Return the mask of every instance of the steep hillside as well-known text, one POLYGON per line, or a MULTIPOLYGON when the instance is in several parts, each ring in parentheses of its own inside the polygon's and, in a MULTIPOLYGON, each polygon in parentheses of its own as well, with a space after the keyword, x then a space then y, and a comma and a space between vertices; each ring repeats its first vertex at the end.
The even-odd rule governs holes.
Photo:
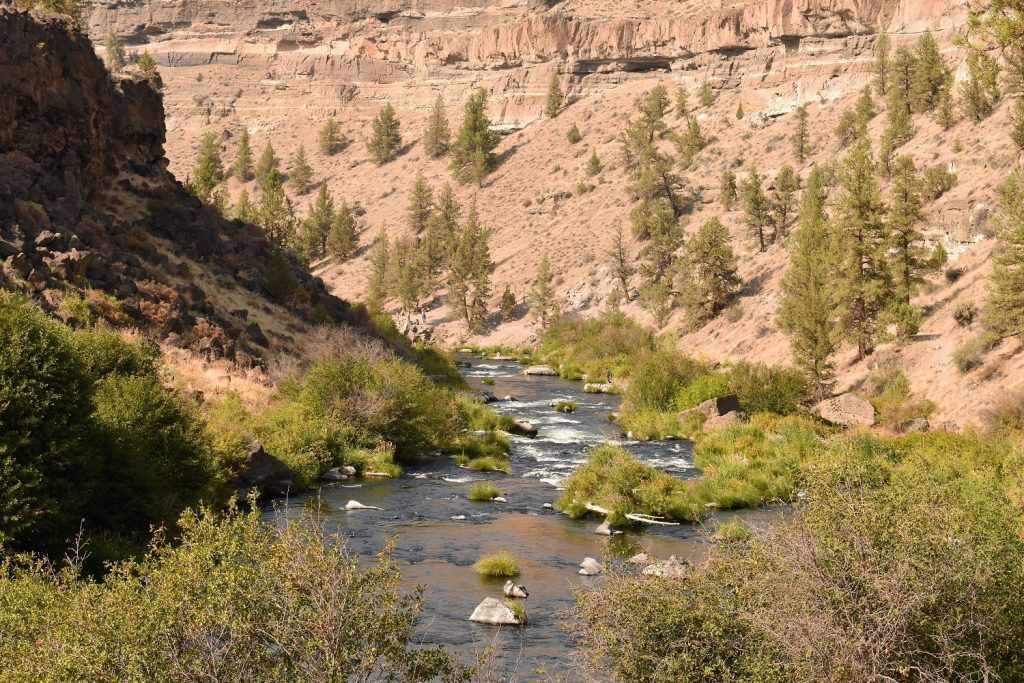
MULTIPOLYGON (((732 232, 745 288, 729 313, 693 333, 678 314, 661 330, 678 335, 681 348, 712 359, 741 358, 785 363, 790 350, 773 321, 787 256, 779 245, 760 255, 745 234, 738 213, 724 214, 717 202, 719 174, 728 166, 741 175, 750 161, 771 179, 782 164, 792 162, 790 141, 796 106, 809 104, 814 152, 799 172, 843 154, 834 127, 867 82, 875 32, 885 28, 896 45, 912 43, 925 28, 932 28, 956 76, 964 78, 963 57, 951 40, 965 26, 965 3, 804 1, 609 3, 571 0, 545 3, 380 3, 337 2, 326 6, 189 3, 172 8, 161 3, 96 4, 87 20, 95 40, 112 28, 134 47, 155 54, 167 87, 171 169, 179 178, 189 174, 200 135, 213 130, 229 158, 243 129, 249 130, 256 153, 269 140, 285 162, 301 143, 310 152, 315 177, 323 177, 334 194, 361 208, 361 242, 366 248, 384 227, 394 236, 404 233, 404 215, 413 178, 421 171, 435 187, 450 179, 446 161, 430 161, 417 144, 433 99, 443 94, 453 128, 461 118, 461 102, 477 86, 488 89, 490 119, 506 133, 498 150, 500 165, 482 187, 456 187, 461 202, 476 198, 490 236, 495 269, 492 311, 506 282, 522 301, 543 254, 550 256, 564 310, 588 314, 600 309, 613 286, 606 255, 617 226, 628 230, 629 203, 617 137, 632 115, 634 98, 657 84, 691 90, 708 80, 720 95, 714 107, 694 109, 710 143, 683 177, 699 199, 686 227, 692 232, 708 217, 719 214, 732 232), (406 145, 399 159, 380 168, 371 162, 365 148, 372 117, 386 99, 397 107, 406 145), (337 117, 350 144, 335 157, 315 153, 317 127, 329 116, 337 117), (546 86, 554 69, 560 74, 571 105, 554 121, 541 117, 546 86), (594 180, 583 171, 592 150, 599 154, 605 170, 594 180), (584 140, 570 146, 564 133, 575 122, 584 140), (594 183, 594 190, 580 194, 580 183, 594 183), (747 117, 734 117, 741 102, 747 117)), ((953 190, 928 206, 924 230, 930 246, 941 242, 964 275, 952 284, 939 274, 915 303, 925 309, 924 327, 913 343, 881 350, 865 362, 840 361, 840 389, 858 385, 874 366, 903 367, 915 391, 939 403, 939 417, 975 421, 1005 392, 1021 388, 1024 364, 1011 341, 996 351, 981 369, 961 376, 952 363, 953 352, 978 331, 957 326, 950 314, 960 302, 982 302, 993 243, 987 218, 994 208, 994 189, 1018 159, 1006 145, 1006 112, 997 112, 984 127, 963 122, 946 132, 925 116, 916 121, 917 135, 903 150, 920 166, 946 166, 960 178, 953 190)), ((471 338, 438 299, 429 306, 428 321, 442 341, 518 344, 533 339, 537 329, 528 317, 494 327, 486 336, 471 338)), ((365 248, 352 262, 316 264, 334 292, 364 292, 368 267, 365 248)), ((629 312, 652 326, 652 316, 632 303, 629 312)), ((876 118, 869 133, 877 142, 884 123, 876 118)), ((313 196, 295 197, 300 212, 313 196)), ((228 186, 235 197, 242 186, 232 179, 228 186)), ((681 131, 682 122, 670 117, 670 126, 681 131)))

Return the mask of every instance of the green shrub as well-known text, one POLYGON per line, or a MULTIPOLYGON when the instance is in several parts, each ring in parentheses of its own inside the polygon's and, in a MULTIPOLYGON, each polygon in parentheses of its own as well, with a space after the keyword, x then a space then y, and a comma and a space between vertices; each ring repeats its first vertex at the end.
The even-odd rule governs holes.
POLYGON ((457 461, 460 465, 463 464, 471 471, 491 472, 503 472, 507 474, 511 472, 511 467, 507 458, 502 458, 490 456, 478 457, 469 459, 464 456, 458 456, 457 461))
POLYGON ((557 367, 561 376, 572 379, 580 379, 585 375, 593 381, 604 381, 606 370, 611 370, 615 379, 628 377, 638 354, 654 349, 654 338, 652 334, 622 312, 609 311, 596 318, 584 319, 568 316, 560 316, 551 321, 543 334, 537 354, 540 359, 557 367))
POLYGON ((577 411, 579 406, 577 402, 570 400, 558 400, 553 404, 553 408, 558 412, 567 413, 572 413, 577 411))
POLYGON ((492 484, 488 482, 480 482, 472 486, 468 494, 468 499, 472 501, 485 501, 489 502, 495 498, 500 496, 500 490, 492 484))
POLYGON ((979 312, 977 306, 972 302, 962 302, 956 306, 953 313, 953 317, 959 326, 964 327, 970 327, 977 317, 979 312))
POLYGON ((87 376, 94 382, 110 374, 115 373, 128 376, 156 376, 159 360, 159 349, 151 343, 139 340, 130 342, 113 330, 97 327, 75 331, 71 338, 73 346, 84 367, 87 376))
POLYGON ((729 376, 723 373, 710 373, 697 376, 678 392, 675 401, 675 407, 679 410, 686 410, 697 406, 707 400, 732 393, 729 376))
POLYGON ((486 576, 500 578, 508 578, 517 576, 521 573, 519 564, 515 557, 508 553, 503 551, 498 553, 482 556, 473 566, 474 570, 479 574, 486 576))
POLYGON ((972 339, 960 346, 954 353, 953 357, 954 363, 961 373, 966 373, 978 367, 983 363, 985 354, 992 348, 992 342, 983 335, 972 339))
POLYGON ((343 446, 336 433, 325 420, 315 415, 299 402, 286 401, 268 407, 254 418, 253 431, 268 453, 284 462, 294 473, 294 483, 301 487, 313 487, 323 473, 340 462, 343 446))
POLYGON ((936 407, 930 400, 915 400, 906 377, 899 369, 875 373, 869 377, 865 384, 865 395, 878 412, 878 423, 891 429, 895 429, 901 424, 913 418, 928 418, 936 407))
POLYGON ((643 354, 638 358, 631 374, 631 380, 624 399, 624 409, 631 411, 651 410, 663 411, 674 407, 677 395, 697 377, 709 373, 706 364, 689 358, 674 350, 664 349, 643 354))
POLYGON ((487 431, 496 430, 507 431, 513 427, 516 419, 511 415, 498 413, 489 406, 482 403, 477 399, 463 395, 459 395, 456 400, 461 419, 468 429, 476 431, 487 431))
POLYGON ((719 523, 715 530, 714 536, 714 540, 718 542, 728 543, 748 540, 752 535, 750 527, 744 522, 742 518, 734 517, 725 522, 719 523))
POLYGON ((803 374, 792 368, 755 363, 740 362, 728 370, 730 388, 738 397, 742 409, 749 413, 758 413, 762 412, 786 415, 792 414, 811 400, 813 393, 812 387, 803 374))
POLYGON ((394 460, 394 453, 383 447, 374 449, 364 448, 346 448, 342 455, 342 464, 354 466, 358 473, 365 476, 368 472, 378 476, 385 475, 394 478, 401 476, 402 469, 394 460))

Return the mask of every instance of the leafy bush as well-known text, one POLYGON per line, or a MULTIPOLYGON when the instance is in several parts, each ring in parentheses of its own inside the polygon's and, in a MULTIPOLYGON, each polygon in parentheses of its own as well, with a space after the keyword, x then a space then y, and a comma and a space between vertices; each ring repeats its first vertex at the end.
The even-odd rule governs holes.
POLYGON ((980 366, 984 360, 984 355, 992 348, 992 341, 982 335, 970 340, 962 345, 954 352, 953 359, 956 366, 961 373, 966 373, 980 366))
POLYGON ((654 338, 652 334, 622 312, 609 311, 596 318, 584 319, 568 316, 561 316, 554 319, 543 333, 537 355, 546 362, 558 367, 561 376, 572 379, 580 379, 585 375, 593 381, 603 381, 606 370, 611 370, 615 378, 628 377, 638 355, 654 349, 654 338))
POLYGON ((928 399, 914 400, 907 377, 899 369, 873 373, 865 383, 866 396, 878 412, 878 423, 893 430, 912 418, 928 418, 936 407, 928 399))
POLYGON ((514 577, 520 574, 520 567, 518 561, 509 553, 504 551, 494 554, 482 556, 473 566, 477 573, 485 576, 494 577, 507 578, 514 577))
POLYGON ((401 475, 402 470, 400 466, 394 462, 394 453, 386 448, 371 449, 367 448, 348 448, 343 453, 342 462, 346 465, 350 465, 356 468, 357 472, 361 475, 373 474, 377 476, 384 475, 391 477, 397 477, 401 475))
POLYGON ((953 317, 959 326, 964 327, 970 327, 977 317, 979 312, 977 306, 972 302, 961 302, 954 310, 953 317))
POLYGON ((674 350, 663 349, 643 354, 639 357, 631 374, 631 381, 625 396, 624 405, 625 410, 653 410, 662 411, 674 407, 676 396, 697 377, 706 374, 708 370, 705 364, 689 358, 674 350))
POLYGON ((675 407, 679 410, 686 410, 697 406, 707 400, 732 393, 729 376, 724 373, 708 373, 696 377, 678 392, 675 401, 675 407))
POLYGON ((950 267, 946 269, 944 276, 948 284, 952 284, 960 280, 963 276, 965 272, 963 268, 957 267, 950 267))
POLYGON ((488 482, 480 482, 472 486, 468 494, 468 499, 472 501, 490 501, 500 496, 500 490, 492 484, 488 482))
POLYGON ((730 390, 738 396, 742 409, 749 413, 768 412, 780 415, 788 415, 795 412, 812 398, 813 390, 804 375, 795 369, 758 363, 750 363, 740 362, 728 370, 730 390))
POLYGON ((73 348, 83 364, 83 368, 88 378, 95 382, 108 375, 116 373, 127 376, 156 376, 159 360, 159 350, 155 345, 141 340, 128 341, 115 331, 109 329, 96 327, 75 331, 71 339, 73 348))
POLYGON ((340 462, 343 445, 342 440, 326 421, 315 415, 302 404, 294 401, 287 401, 268 407, 254 418, 253 431, 268 453, 284 462, 293 471, 295 484, 302 487, 312 487, 323 473, 340 462))

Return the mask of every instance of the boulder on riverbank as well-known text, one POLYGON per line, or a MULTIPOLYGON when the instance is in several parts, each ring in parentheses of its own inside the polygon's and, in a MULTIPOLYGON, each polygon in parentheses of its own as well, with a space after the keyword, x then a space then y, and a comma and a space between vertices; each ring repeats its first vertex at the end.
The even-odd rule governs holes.
POLYGON ((611 383, 587 383, 584 387, 584 392, 590 394, 612 394, 616 393, 615 385, 611 383))
POLYGON ((241 472, 231 483, 233 487, 237 490, 239 499, 244 500, 252 489, 256 488, 261 498, 271 498, 287 496, 293 488, 293 472, 284 462, 265 451, 263 445, 257 441, 250 443, 249 451, 246 457, 246 463, 241 472))
POLYGON ((599 574, 603 569, 603 565, 595 559, 587 556, 580 564, 581 569, 579 571, 579 575, 592 576, 599 574))
POLYGON ((557 372, 549 365, 533 365, 528 367, 522 372, 526 376, 557 376, 557 372))
POLYGON ((509 579, 503 587, 503 592, 506 597, 524 599, 528 598, 528 592, 525 587, 517 584, 509 579))
POLYGON ((521 625, 520 620, 516 616, 512 609, 501 601, 495 598, 487 597, 475 609, 469 619, 472 622, 494 625, 521 625))
POLYGON ((865 399, 850 393, 846 393, 832 398, 823 400, 815 406, 815 411, 824 419, 833 424, 846 427, 861 426, 872 426, 875 422, 875 410, 871 403, 865 399))
POLYGON ((689 565, 686 561, 680 560, 673 555, 668 560, 651 562, 642 570, 642 575, 649 576, 654 576, 664 578, 684 578, 688 572, 689 565))
POLYGON ((741 411, 731 411, 723 415, 712 417, 706 420, 703 426, 703 432, 710 432, 721 428, 739 424, 743 424, 749 421, 748 416, 741 411))
POLYGON ((499 400, 493 392, 489 390, 485 390, 481 392, 480 397, 481 401, 485 404, 488 404, 496 402, 499 400))
POLYGON ((535 438, 538 434, 538 429, 529 422, 524 420, 518 420, 508 429, 508 433, 515 435, 524 436, 530 438, 535 438))

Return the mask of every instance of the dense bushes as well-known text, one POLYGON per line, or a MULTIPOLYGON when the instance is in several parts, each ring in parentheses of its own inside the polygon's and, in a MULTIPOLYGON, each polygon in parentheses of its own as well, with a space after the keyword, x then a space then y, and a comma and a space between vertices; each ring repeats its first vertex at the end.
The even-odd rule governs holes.
POLYGON ((222 517, 208 512, 183 516, 181 542, 168 546, 158 539, 143 559, 116 564, 101 584, 80 577, 73 566, 60 571, 30 560, 0 565, 0 656, 6 681, 103 681, 298 680, 311 681, 388 680, 395 681, 468 680, 471 672, 442 650, 422 648, 414 639, 414 626, 422 606, 421 592, 402 592, 397 567, 385 549, 373 563, 346 552, 345 538, 309 518, 278 524, 262 523, 258 511, 222 517))
POLYGON ((633 361, 640 352, 654 350, 654 338, 652 334, 626 315, 617 311, 609 311, 597 318, 586 319, 564 316, 554 318, 544 332, 537 355, 558 368, 561 376, 572 379, 579 379, 585 375, 596 381, 604 378, 606 370, 610 369, 616 378, 629 376, 633 361))
POLYGON ((1024 642, 1024 597, 1017 588, 1024 579, 1024 546, 1018 501, 1020 453, 1000 443, 986 443, 971 435, 931 434, 889 440, 872 437, 841 438, 824 446, 803 481, 806 492, 792 516, 712 548, 710 559, 681 580, 631 576, 613 569, 604 585, 577 595, 577 620, 572 621, 593 669, 619 680, 768 682, 798 680, 811 682, 1020 680, 1024 672, 1019 643, 1024 642))

